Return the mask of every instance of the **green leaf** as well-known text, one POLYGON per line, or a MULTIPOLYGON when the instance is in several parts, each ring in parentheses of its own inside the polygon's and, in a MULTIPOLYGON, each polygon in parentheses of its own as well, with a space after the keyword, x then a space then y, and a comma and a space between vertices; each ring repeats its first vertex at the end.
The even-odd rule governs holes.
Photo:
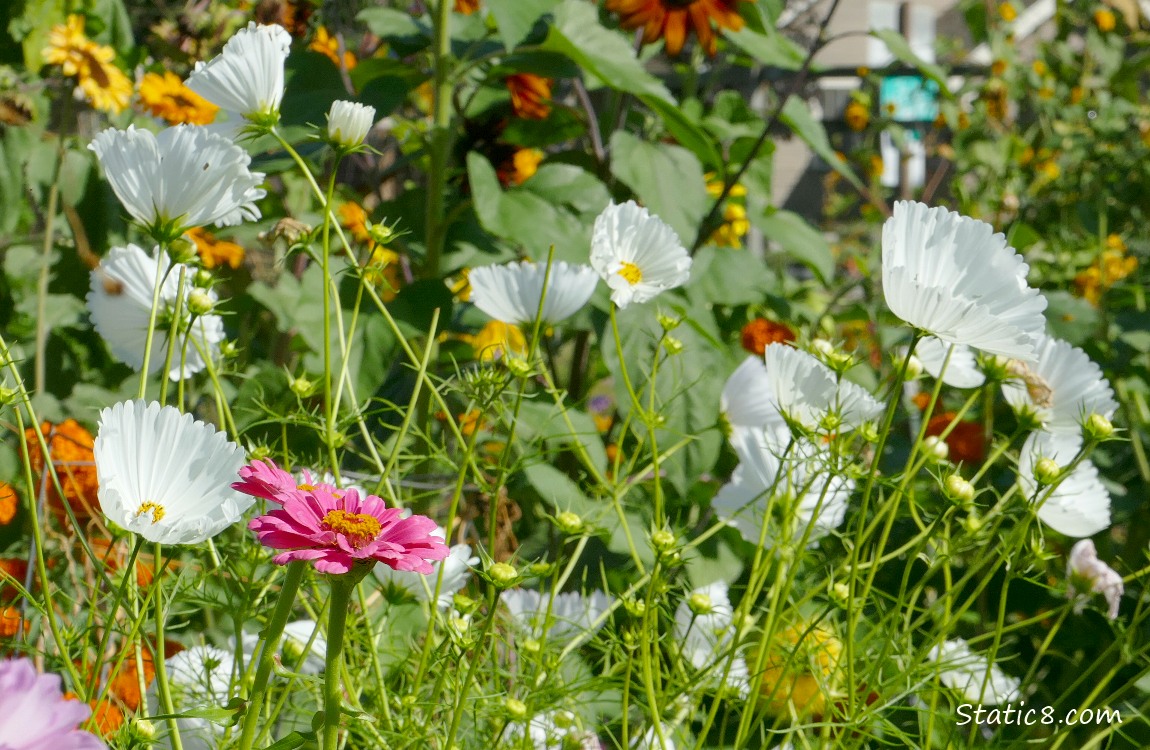
POLYGON ((360 22, 364 23, 373 34, 385 39, 403 38, 421 36, 430 36, 430 31, 424 24, 420 24, 411 14, 397 9, 385 7, 370 7, 359 12, 356 17, 360 22))
POLYGON ((294 750, 297 748, 302 747, 309 742, 315 742, 317 735, 313 732, 304 733, 295 731, 277 741, 271 745, 267 746, 264 750, 294 750))
POLYGON ((691 299, 717 305, 730 306, 759 303, 778 286, 776 279, 763 260, 744 250, 704 246, 694 256, 692 268, 692 279, 686 290, 691 299))
POLYGON ((66 152, 60 169, 59 181, 61 198, 66 205, 74 207, 81 201, 85 193, 92 168, 92 160, 89 154, 73 150, 66 152))
POLYGON ((567 415, 575 432, 570 431, 558 406, 554 404, 525 402, 521 405, 518 422, 520 435, 524 441, 545 441, 561 446, 567 446, 577 442, 582 445, 592 464, 601 474, 606 471, 608 460, 603 442, 592 418, 584 412, 568 407, 567 415))
POLYGON ((610 195, 606 187, 597 177, 577 166, 568 164, 543 164, 537 171, 524 185, 525 189, 549 200, 555 204, 568 206, 577 212, 598 214, 610 200, 610 195))
POLYGON ((579 65, 588 73, 596 77, 603 85, 639 96, 646 94, 673 103, 673 98, 662 82, 646 71, 636 56, 630 43, 619 33, 607 29, 600 24, 596 6, 583 0, 567 0, 554 11, 554 21, 543 44, 542 49, 563 54, 579 65))
POLYGON ((557 512, 570 511, 593 523, 602 515, 605 506, 594 503, 588 498, 573 480, 549 464, 539 463, 527 467, 524 471, 526 479, 545 501, 557 512))
POLYGON ((528 35, 540 17, 554 8, 561 0, 486 0, 485 4, 490 10, 496 21, 500 36, 506 48, 509 52, 528 35))
POLYGON ((780 68, 784 70, 800 70, 806 56, 803 50, 793 42, 777 32, 772 25, 766 25, 763 34, 746 27, 735 31, 724 29, 723 33, 725 37, 758 62, 768 66, 780 68))
POLYGON ((863 184, 847 163, 835 151, 830 143, 822 123, 815 119, 802 99, 793 95, 786 102, 780 114, 780 120, 786 125, 832 168, 859 189, 863 189, 863 184))
POLYGON ((704 174, 698 159, 689 151, 679 146, 651 143, 620 129, 611 138, 611 171, 618 179, 631 188, 647 207, 673 228, 686 245, 692 241, 709 204, 704 174))
POLYGON ((723 159, 714 141, 706 131, 683 113, 679 106, 656 97, 646 95, 639 97, 645 104, 662 118, 664 125, 680 144, 692 152, 706 167, 716 170, 722 166, 723 159))
POLYGON ((766 239, 776 243, 791 257, 809 267, 825 285, 830 280, 834 271, 834 260, 831 248, 822 233, 808 223, 800 215, 784 210, 774 210, 760 215, 752 214, 750 218, 752 222, 763 234, 766 239))
POLYGON ((952 95, 948 88, 946 80, 946 72, 938 65, 924 60, 914 53, 905 37, 897 31, 892 29, 874 29, 870 33, 885 43, 892 55, 902 62, 916 69, 937 84, 942 95, 949 99, 952 95))

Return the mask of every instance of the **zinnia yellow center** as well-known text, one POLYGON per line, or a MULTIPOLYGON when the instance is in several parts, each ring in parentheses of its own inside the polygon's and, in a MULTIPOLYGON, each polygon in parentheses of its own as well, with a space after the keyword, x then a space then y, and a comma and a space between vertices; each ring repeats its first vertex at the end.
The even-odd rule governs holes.
POLYGON ((343 510, 333 510, 326 513, 321 524, 323 528, 343 535, 357 548, 364 546, 377 538, 382 529, 379 520, 372 515, 351 513, 343 510))
POLYGON ((153 525, 159 521, 165 516, 166 512, 165 508, 161 504, 151 501, 146 501, 140 505, 135 516, 138 518, 148 513, 151 513, 151 521, 153 525))
POLYGON ((633 286, 639 283, 643 277, 641 269, 636 264, 629 262, 623 262, 617 273, 633 286))

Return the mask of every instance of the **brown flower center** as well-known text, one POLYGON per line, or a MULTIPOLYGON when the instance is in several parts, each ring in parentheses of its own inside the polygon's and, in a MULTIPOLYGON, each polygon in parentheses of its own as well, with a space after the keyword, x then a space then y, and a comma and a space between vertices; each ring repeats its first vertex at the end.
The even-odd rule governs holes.
POLYGON ((379 520, 372 515, 352 513, 338 509, 327 512, 321 522, 321 527, 345 536, 353 546, 358 549, 375 540, 382 530, 379 520))

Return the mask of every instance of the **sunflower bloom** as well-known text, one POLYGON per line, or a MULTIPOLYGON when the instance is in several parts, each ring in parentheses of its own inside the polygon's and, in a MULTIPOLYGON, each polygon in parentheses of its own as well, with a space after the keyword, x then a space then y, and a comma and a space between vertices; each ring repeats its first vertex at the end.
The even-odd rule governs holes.
POLYGON ((326 56, 338 67, 342 67, 348 70, 354 69, 358 62, 354 53, 345 49, 342 58, 342 66, 339 54, 339 39, 328 31, 325 26, 320 26, 316 31, 315 35, 308 49, 326 56))
POLYGON ((661 38, 665 39, 665 50, 670 55, 677 55, 682 50, 688 33, 692 28, 708 55, 713 56, 717 48, 717 38, 712 23, 717 27, 735 30, 742 28, 743 20, 737 10, 740 0, 608 0, 606 9, 619 14, 621 26, 626 29, 643 28, 643 44, 649 44, 661 38))
POLYGON ((185 86, 182 80, 169 70, 162 73, 146 73, 140 81, 138 92, 141 103, 150 114, 163 120, 170 125, 184 124, 205 125, 213 122, 219 108, 185 86))
POLYGON ((553 80, 529 73, 519 73, 508 76, 505 81, 511 96, 513 110, 516 116, 525 119, 545 119, 549 116, 551 109, 552 88, 553 80))
POLYGON ((94 108, 111 113, 119 113, 127 107, 132 93, 132 83, 122 71, 114 65, 115 51, 110 47, 97 44, 88 39, 84 32, 84 17, 74 14, 69 16, 66 23, 52 27, 49 36, 49 45, 42 52, 46 63, 60 65, 64 75, 76 77, 80 88, 94 108))

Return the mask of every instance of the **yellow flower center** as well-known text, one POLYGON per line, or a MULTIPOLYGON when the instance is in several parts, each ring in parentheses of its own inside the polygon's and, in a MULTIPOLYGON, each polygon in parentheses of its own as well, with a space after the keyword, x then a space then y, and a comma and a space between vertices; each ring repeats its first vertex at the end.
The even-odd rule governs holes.
POLYGON ((150 512, 153 525, 161 520, 165 516, 166 512, 165 508, 161 504, 151 501, 146 501, 140 505, 136 513, 137 518, 150 512))
POLYGON ((638 284, 643 279, 642 271, 636 264, 629 262, 623 262, 617 273, 629 283, 633 286, 638 284))
POLYGON ((368 514, 360 514, 352 513, 342 510, 333 510, 326 513, 321 523, 321 527, 343 535, 358 549, 375 540, 383 529, 378 519, 368 514))

